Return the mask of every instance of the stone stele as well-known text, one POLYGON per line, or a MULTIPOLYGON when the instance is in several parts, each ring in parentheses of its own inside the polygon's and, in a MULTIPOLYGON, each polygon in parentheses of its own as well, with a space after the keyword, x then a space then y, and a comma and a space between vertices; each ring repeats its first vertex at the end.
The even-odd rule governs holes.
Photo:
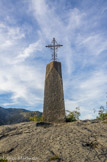
POLYGON ((45 82, 44 99, 43 116, 43 121, 48 122, 64 122, 65 120, 65 109, 64 100, 63 87, 62 76, 61 67, 61 63, 56 61, 53 61, 48 64, 47 63, 46 71, 45 82))

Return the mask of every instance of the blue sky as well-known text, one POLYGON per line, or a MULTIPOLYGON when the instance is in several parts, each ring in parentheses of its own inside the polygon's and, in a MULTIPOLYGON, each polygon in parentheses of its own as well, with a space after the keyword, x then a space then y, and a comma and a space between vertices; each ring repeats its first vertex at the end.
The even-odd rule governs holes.
POLYGON ((30 110, 37 110, 42 111, 43 107, 44 82, 45 78, 45 71, 46 65, 51 61, 51 51, 44 46, 49 44, 54 36, 57 42, 64 45, 58 50, 58 59, 62 64, 62 70, 64 90, 65 104, 66 110, 74 111, 75 107, 80 107, 81 119, 92 119, 97 115, 92 112, 94 108, 98 109, 101 105, 106 106, 107 78, 107 9, 107 0, 54 0, 17 0, 19 1, 11 0, 0 0, 0 106, 8 108, 10 107, 23 108, 30 110))

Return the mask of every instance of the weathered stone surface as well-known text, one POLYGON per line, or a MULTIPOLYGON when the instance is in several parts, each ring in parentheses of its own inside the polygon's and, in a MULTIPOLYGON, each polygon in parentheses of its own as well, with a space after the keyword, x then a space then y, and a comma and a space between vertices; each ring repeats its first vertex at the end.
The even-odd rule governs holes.
POLYGON ((58 62, 55 61, 51 62, 47 65, 46 70, 45 84, 44 99, 43 117, 43 120, 47 122, 64 122, 65 120, 65 108, 64 103, 63 86, 62 78, 61 67, 61 63, 59 62, 58 62))
POLYGON ((84 121, 76 121, 78 122, 68 123, 53 123, 52 126, 48 127, 40 127, 36 126, 35 122, 29 122, 11 125, 0 126, 0 157, 8 158, 8 162, 34 162, 32 161, 39 162, 57 162, 58 160, 61 162, 107 162, 107 121, 100 121, 97 123, 92 123, 92 121, 82 122, 84 121), (57 159, 52 161, 52 159, 56 159, 55 158, 57 159), (16 160, 11 160, 14 158, 16 160))

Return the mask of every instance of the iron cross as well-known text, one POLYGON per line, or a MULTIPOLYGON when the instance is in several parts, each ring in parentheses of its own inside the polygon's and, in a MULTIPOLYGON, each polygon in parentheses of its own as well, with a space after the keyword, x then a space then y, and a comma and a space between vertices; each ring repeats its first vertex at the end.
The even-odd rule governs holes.
POLYGON ((46 47, 51 48, 53 51, 52 56, 52 60, 55 61, 57 60, 57 53, 56 52, 59 47, 64 46, 59 44, 58 44, 56 40, 55 39, 54 37, 51 43, 53 43, 44 47, 46 47))

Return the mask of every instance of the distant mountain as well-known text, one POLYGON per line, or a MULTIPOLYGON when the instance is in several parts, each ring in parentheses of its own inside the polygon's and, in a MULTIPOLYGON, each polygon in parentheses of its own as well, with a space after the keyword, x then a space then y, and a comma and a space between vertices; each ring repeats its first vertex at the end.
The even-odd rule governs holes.
MULTIPOLYGON (((25 122, 29 121, 29 117, 33 115, 34 111, 24 110, 26 109, 11 108, 6 108, 0 107, 0 125, 13 124, 23 122, 27 121, 25 122)), ((37 111, 35 111, 37 115, 37 116, 41 116, 43 114, 41 112, 37 111)))

